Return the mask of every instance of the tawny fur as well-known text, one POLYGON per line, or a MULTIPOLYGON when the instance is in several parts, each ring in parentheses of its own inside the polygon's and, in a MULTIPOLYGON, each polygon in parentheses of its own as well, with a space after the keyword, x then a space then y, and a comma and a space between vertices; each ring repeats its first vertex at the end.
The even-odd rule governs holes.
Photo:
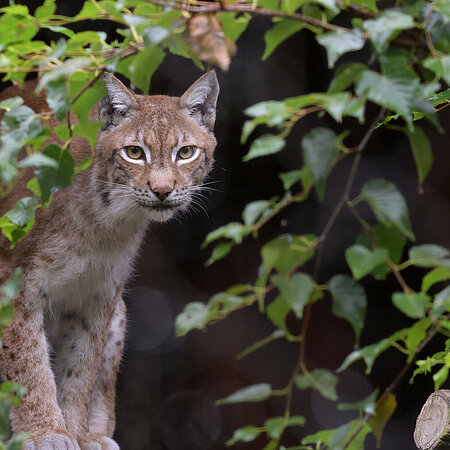
MULTIPOLYGON (((140 96, 131 92, 114 77, 107 80, 108 95, 91 114, 92 119, 105 119, 105 125, 100 133, 91 167, 77 175, 69 188, 55 194, 49 207, 37 211, 35 224, 29 234, 11 251, 6 237, 0 237, 0 283, 6 281, 16 267, 23 267, 23 287, 14 302, 15 312, 14 321, 3 331, 3 347, 0 354, 4 376, 25 386, 27 391, 22 403, 12 414, 13 432, 31 432, 23 448, 27 450, 94 449, 118 449, 117 444, 111 439, 114 429, 115 382, 122 352, 125 326, 125 306, 122 300, 122 290, 130 272, 148 223, 153 220, 164 221, 185 210, 211 168, 216 142, 212 132, 218 89, 216 75, 211 72, 200 78, 181 98, 162 96, 140 96), (123 149, 132 145, 141 147, 146 154, 139 162, 130 161, 123 149), (184 161, 177 156, 179 148, 192 145, 199 149, 193 159, 184 161)), ((18 95, 37 112, 49 111, 44 95, 34 96, 35 83, 28 83, 23 90, 13 87, 1 93, 0 100, 18 95)), ((19 183, 15 189, 0 205, 0 215, 11 209, 19 198, 30 194, 26 187, 31 171, 19 183)), ((89 145, 83 138, 75 138, 69 148, 77 163, 92 155, 89 145)), ((53 118, 48 123, 52 128, 58 124, 53 118)), ((53 132, 49 141, 59 142, 53 132)))

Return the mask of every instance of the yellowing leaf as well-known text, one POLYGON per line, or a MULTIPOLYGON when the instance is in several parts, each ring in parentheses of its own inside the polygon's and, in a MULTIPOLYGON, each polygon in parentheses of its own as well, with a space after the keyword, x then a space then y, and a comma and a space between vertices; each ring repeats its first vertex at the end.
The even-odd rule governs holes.
POLYGON ((382 435, 385 427, 388 421, 396 409, 397 403, 395 396, 390 392, 377 407, 376 410, 376 414, 369 419, 369 425, 371 429, 377 440, 378 447, 380 445, 382 435))

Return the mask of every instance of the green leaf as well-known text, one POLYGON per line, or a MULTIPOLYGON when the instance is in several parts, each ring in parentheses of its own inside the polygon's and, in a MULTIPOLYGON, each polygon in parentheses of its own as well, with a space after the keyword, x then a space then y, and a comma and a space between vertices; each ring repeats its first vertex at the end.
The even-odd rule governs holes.
POLYGON ((259 436, 261 432, 259 428, 254 426, 246 426, 235 431, 232 438, 225 443, 225 446, 228 447, 233 445, 238 442, 250 442, 254 440, 259 436))
POLYGON ((433 72, 438 76, 442 78, 449 86, 450 82, 450 55, 446 54, 437 58, 432 57, 428 58, 423 62, 423 66, 433 72))
POLYGON ((35 211, 37 207, 36 197, 24 197, 17 201, 13 209, 9 211, 4 216, 14 224, 20 226, 18 227, 23 227, 29 223, 34 217, 35 211))
POLYGON ((391 64, 391 71, 387 74, 380 74, 370 70, 366 70, 361 73, 357 80, 355 89, 357 94, 362 97, 367 98, 377 104, 383 106, 396 112, 404 118, 411 130, 412 128, 412 113, 415 109, 416 101, 417 97, 416 93, 419 83, 418 78, 405 69, 402 60, 391 64))
POLYGON ((301 170, 295 170, 289 172, 281 173, 279 174, 279 178, 280 178, 283 184, 283 186, 285 190, 289 190, 293 185, 301 180, 303 171, 301 170))
POLYGON ((234 12, 221 12, 218 16, 223 28, 225 35, 229 39, 233 42, 236 42, 244 31, 245 31, 251 19, 251 15, 247 14, 241 14, 234 12))
POLYGON ((434 269, 425 275, 422 281, 421 291, 425 293, 437 282, 445 281, 450 279, 450 268, 446 266, 441 266, 434 269))
POLYGON ((417 168, 419 183, 422 184, 432 166, 434 159, 429 140, 421 128, 417 125, 415 125, 412 131, 410 130, 407 131, 407 135, 409 139, 414 158, 417 168))
POLYGON ((131 82, 141 90, 144 94, 148 94, 150 86, 150 80, 153 74, 164 59, 165 53, 157 44, 152 44, 147 46, 137 54, 123 60, 118 63, 117 67, 117 71, 129 78, 131 82))
POLYGON ((284 148, 285 144, 285 140, 279 136, 269 135, 263 135, 252 142, 249 153, 243 157, 242 161, 248 161, 255 158, 268 155, 277 153, 284 148))
POLYGON ((333 166, 338 153, 337 144, 337 137, 334 132, 326 128, 319 127, 312 130, 307 133, 302 140, 303 154, 305 163, 309 168, 313 177, 317 194, 320 201, 322 201, 324 196, 325 191, 326 179, 333 166))
POLYGON ((41 192, 42 202, 45 206, 50 198, 51 194, 67 187, 70 185, 75 171, 75 165, 74 160, 68 150, 61 148, 55 144, 50 144, 44 149, 43 154, 48 157, 54 159, 57 163, 57 167, 42 166, 36 167, 35 171, 41 192))
POLYGON ((259 402, 267 400, 271 394, 271 386, 266 383, 262 383, 249 386, 241 389, 235 392, 229 396, 216 401, 216 405, 230 404, 234 403, 253 402, 259 402))
POLYGON ((215 262, 221 259, 222 259, 230 252, 234 245, 232 242, 221 242, 214 248, 210 257, 206 262, 205 264, 207 267, 211 265, 215 262))
POLYGON ((377 447, 380 447, 381 440, 384 429, 387 423, 394 412, 396 408, 397 404, 396 398, 392 393, 388 393, 387 395, 377 407, 376 410, 376 414, 369 419, 368 423, 371 429, 377 440, 377 447))
POLYGON ((184 309, 183 312, 176 317, 175 324, 176 336, 184 336, 190 331, 194 329, 204 329, 205 327, 208 315, 208 309, 206 305, 200 302, 193 302, 187 304, 184 309))
POLYGON ((76 100, 73 104, 71 109, 78 118, 80 122, 87 122, 92 108, 97 104, 100 99, 104 98, 108 94, 103 80, 97 80, 93 85, 88 88, 80 95, 79 93, 92 81, 94 77, 92 73, 76 72, 78 73, 73 74, 70 80, 69 85, 70 98, 73 101, 76 95, 80 96, 76 100))
POLYGON ((310 444, 318 443, 321 444, 328 444, 330 438, 333 433, 333 430, 322 430, 318 432, 307 436, 303 438, 301 442, 303 445, 310 444))
POLYGON ((265 33, 264 37, 265 45, 265 50, 261 60, 266 60, 273 52, 279 45, 291 36, 299 31, 304 28, 304 24, 300 21, 291 19, 283 19, 282 21, 275 23, 273 27, 265 33))
POLYGON ((73 134, 76 136, 81 136, 85 138, 89 141, 91 148, 94 149, 97 141, 98 134, 104 122, 103 120, 97 120, 99 121, 80 122, 74 125, 73 130, 73 134))
POLYGON ((450 311, 450 286, 448 286, 437 294, 433 302, 432 313, 433 317, 437 317, 446 312, 450 311))
MULTIPOLYGON (((281 125, 284 121, 290 117, 290 113, 287 108, 285 103, 280 101, 266 101, 255 104, 249 107, 244 111, 246 115, 256 118, 265 118, 265 122, 270 126, 274 126, 281 125)), ((259 125, 259 122, 255 123, 259 125)))
POLYGON ((328 89, 329 94, 335 93, 343 91, 353 84, 360 74, 362 72, 367 69, 367 65, 360 63, 351 63, 349 64, 343 64, 338 67, 328 89))
POLYGON ((55 160, 39 152, 35 152, 25 158, 19 162, 18 166, 21 168, 44 166, 52 167, 57 168, 58 164, 55 160))
POLYGON ((412 240, 416 239, 412 231, 406 203, 402 195, 393 183, 381 178, 375 178, 364 185, 361 192, 361 198, 365 200, 370 205, 378 220, 386 225, 394 224, 405 235, 412 240))
POLYGON ((66 79, 63 75, 62 77, 55 80, 50 81, 45 87, 47 97, 47 101, 48 105, 54 112, 57 119, 62 120, 65 118, 70 110, 70 104, 69 91, 67 87, 67 83, 66 79))
POLYGON ((336 386, 338 381, 338 377, 333 374, 329 370, 323 369, 315 369, 315 370, 301 374, 296 376, 295 381, 296 385, 298 389, 305 389, 312 388, 317 390, 326 398, 333 401, 337 400, 336 386))
POLYGON ((426 336, 428 330, 432 323, 431 319, 428 317, 426 317, 414 323, 414 325, 410 327, 407 337, 406 342, 406 348, 410 353, 412 358, 418 346, 426 336))
POLYGON ((286 318, 291 309, 290 305, 285 301, 283 297, 279 296, 266 307, 266 312, 267 316, 272 323, 279 328, 283 330, 287 330, 286 323, 286 318))
MULTIPOLYGON (((399 263, 401 259, 406 240, 403 234, 395 227, 389 227, 380 222, 370 228, 370 235, 377 247, 388 249, 390 259, 395 263, 399 263)), ((383 263, 372 270, 372 274, 377 279, 384 279, 391 269, 386 263, 383 263)), ((369 240, 364 232, 361 232, 358 236, 355 242, 356 244, 364 246, 368 248, 372 248, 372 244, 369 240)))
POLYGON ((328 444, 330 449, 337 450, 344 450, 346 441, 351 432, 352 427, 350 423, 349 424, 345 424, 341 426, 334 430, 330 437, 328 444))
POLYGON ((346 411, 347 410, 357 410, 361 412, 361 413, 373 415, 375 412, 375 404, 378 394, 378 390, 376 390, 368 396, 357 402, 349 403, 344 403, 338 404, 338 409, 346 411))
POLYGON ((350 322, 355 332, 356 338, 358 340, 363 327, 365 318, 367 303, 366 295, 363 288, 354 280, 350 277, 346 275, 336 275, 329 281, 328 286, 329 290, 333 298, 333 314, 350 322))
POLYGON ((1 294, 2 294, 0 298, 1 303, 9 302, 13 300, 18 293, 22 285, 22 268, 16 268, 13 273, 12 277, 7 281, 0 286, 1 294))
POLYGON ((204 242, 202 245, 203 248, 210 243, 221 238, 224 238, 232 240, 237 244, 241 244, 243 237, 247 235, 249 230, 246 226, 240 223, 236 222, 232 222, 208 233, 204 242))
POLYGON ((287 275, 299 261, 303 264, 314 256, 316 244, 316 236, 308 234, 308 235, 295 236, 287 234, 281 235, 264 245, 261 251, 264 269, 267 275, 274 267, 280 275, 287 275))
POLYGON ((328 64, 329 68, 333 68, 335 63, 339 58, 339 57, 348 52, 362 49, 365 43, 365 41, 361 30, 355 28, 350 31, 339 30, 327 33, 319 34, 316 38, 319 43, 326 48, 328 59, 328 64))
POLYGON ((242 214, 243 220, 245 225, 250 226, 254 224, 268 215, 272 210, 269 200, 261 200, 255 201, 247 204, 242 214))
POLYGON ((276 417, 272 417, 266 420, 264 424, 266 430, 269 437, 277 441, 280 439, 284 429, 290 426, 295 426, 304 425, 306 419, 302 416, 292 416, 288 418, 280 416, 276 417))
POLYGON ((440 370, 433 375, 434 387, 435 391, 439 390, 443 383, 448 379, 449 368, 450 367, 446 365, 442 367, 441 368, 440 370))
POLYGON ((370 273, 387 259, 388 255, 388 250, 384 248, 378 248, 372 251, 366 247, 361 245, 354 245, 346 249, 345 256, 347 263, 352 271, 353 276, 355 279, 359 279, 370 273))
POLYGON ((381 13, 376 19, 363 21, 363 27, 367 32, 375 48, 380 52, 388 41, 394 38, 397 32, 414 27, 413 17, 399 10, 399 8, 392 8, 382 11, 381 13))
POLYGON ((366 374, 370 374, 374 363, 378 356, 390 347, 395 342, 400 339, 404 339, 407 335, 408 329, 403 329, 396 332, 392 335, 366 347, 356 350, 349 354, 341 365, 337 370, 338 373, 348 368, 351 364, 363 358, 367 367, 366 374))
POLYGON ((44 5, 37 7, 34 15, 39 22, 44 22, 50 19, 55 12, 56 11, 56 7, 55 0, 45 0, 44 5))
POLYGON ((433 267, 443 265, 450 265, 450 251, 444 247, 434 244, 425 244, 411 247, 408 254, 409 258, 411 264, 418 267, 433 267))
POLYGON ((278 288, 283 298, 290 307, 299 320, 302 316, 304 307, 307 303, 314 288, 314 284, 311 277, 307 274, 299 272, 289 277, 274 276, 272 280, 278 288))
POLYGON ((419 319, 425 317, 427 305, 430 300, 429 296, 425 294, 421 293, 415 293, 409 294, 401 292, 397 292, 392 295, 392 300, 395 306, 406 315, 411 318, 419 319))

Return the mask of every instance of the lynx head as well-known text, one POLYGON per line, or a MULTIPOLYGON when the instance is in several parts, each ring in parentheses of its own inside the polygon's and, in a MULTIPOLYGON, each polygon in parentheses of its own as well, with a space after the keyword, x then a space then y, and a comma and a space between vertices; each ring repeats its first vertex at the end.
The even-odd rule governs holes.
POLYGON ((219 88, 216 73, 212 71, 203 75, 180 97, 136 95, 110 74, 105 78, 108 96, 99 103, 99 115, 106 121, 98 139, 95 170, 98 196, 102 207, 115 214, 131 214, 145 210, 150 219, 161 222, 170 219, 176 212, 186 210, 189 204, 201 189, 202 182, 211 169, 216 141, 213 134, 219 88))

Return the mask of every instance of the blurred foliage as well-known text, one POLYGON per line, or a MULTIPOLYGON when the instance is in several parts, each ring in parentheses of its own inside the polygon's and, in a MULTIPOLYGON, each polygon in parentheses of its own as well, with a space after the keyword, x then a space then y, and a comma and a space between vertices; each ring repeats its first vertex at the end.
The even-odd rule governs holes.
MULTIPOLYGON (((246 238, 257 236, 260 229, 285 209, 307 201, 314 192, 321 202, 327 194, 326 179, 343 158, 353 159, 345 188, 321 234, 282 234, 261 247, 261 267, 253 284, 232 286, 206 303, 189 303, 175 321, 179 336, 223 319, 235 311, 256 305, 274 326, 273 334, 242 351, 241 358, 278 338, 299 346, 298 361, 284 388, 274 389, 267 382, 250 386, 231 394, 217 403, 263 401, 275 395, 286 398, 284 415, 267 419, 263 424, 244 424, 226 443, 249 442, 263 435, 267 438, 266 450, 283 448, 283 432, 287 427, 303 425, 305 418, 291 415, 291 394, 293 389, 315 389, 331 401, 339 401, 335 388, 339 372, 362 358, 369 374, 379 355, 393 346, 405 356, 405 367, 416 364, 414 375, 432 372, 436 390, 447 378, 450 365, 448 342, 443 351, 416 362, 417 355, 435 334, 450 335, 450 290, 444 283, 450 278, 449 250, 434 244, 414 245, 405 256, 406 242, 416 240, 405 199, 393 181, 380 178, 366 180, 360 192, 353 196, 352 189, 361 156, 374 132, 381 127, 407 135, 421 186, 434 163, 430 141, 420 125, 426 119, 442 132, 438 113, 450 103, 449 10, 447 1, 398 1, 395 8, 381 9, 377 0, 273 0, 190 2, 155 0, 87 0, 74 18, 56 14, 56 0, 47 0, 31 14, 25 5, 11 5, 0 10, 0 72, 5 80, 21 85, 29 73, 39 73, 37 92, 45 90, 49 111, 35 112, 18 97, 0 102, 3 115, 0 138, 0 199, 7 197, 24 173, 33 168, 34 176, 28 184, 31 193, 0 218, 0 229, 14 247, 33 226, 35 209, 48 206, 54 193, 69 186, 76 173, 89 167, 90 158, 77 165, 70 153, 70 143, 76 135, 86 138, 94 149, 100 123, 88 120, 90 111, 105 94, 102 72, 117 72, 128 78, 132 86, 148 94, 151 77, 168 52, 185 57, 202 69, 207 62, 227 70, 241 35, 256 15, 271 17, 274 25, 266 32, 263 59, 269 58, 281 43, 297 32, 311 32, 325 49, 334 75, 327 92, 313 92, 280 101, 266 101, 247 108, 248 120, 243 124, 242 143, 246 143, 255 129, 264 125, 265 133, 252 141, 244 162, 277 153, 288 147, 286 140, 295 125, 308 114, 327 114, 339 124, 348 116, 367 129, 359 145, 348 145, 354 139, 349 131, 338 135, 329 128, 317 127, 304 134, 301 144, 304 165, 279 175, 285 194, 252 202, 245 207, 241 221, 224 225, 207 236, 203 246, 214 245, 208 265, 226 256, 246 238), (324 298, 331 298, 333 314, 347 321, 355 333, 355 350, 349 354, 335 373, 325 368, 307 368, 303 357, 311 307, 324 298), (394 276, 400 287, 392 296, 393 306, 412 319, 412 325, 361 349, 357 345, 366 320, 367 298, 360 281, 367 276, 381 281, 394 276), (349 208, 362 230, 342 256, 350 267, 348 273, 335 275, 325 283, 318 282, 324 242, 343 208, 349 208), (89 20, 114 22, 119 38, 112 40, 102 31, 73 32, 72 25, 89 20), (424 271, 420 292, 415 292, 403 279, 402 271, 413 265, 424 271), (48 144, 49 120, 54 115, 62 124, 55 129, 64 144, 48 144), (364 201, 374 214, 371 225, 362 219, 356 206, 364 201), (375 121, 369 123, 365 112, 367 103, 377 104, 379 112, 375 121), (39 30, 51 30, 56 38, 48 44, 35 38, 39 30), (301 333, 295 336, 287 322, 288 315, 301 323, 301 333), (355 61, 339 64, 341 56, 364 49, 369 52, 355 54, 355 61), (339 15, 352 18, 350 28, 333 23, 339 15), (25 158, 19 158, 20 149, 25 148, 25 158), (314 269, 310 270, 304 265, 310 260, 314 269)), ((366 434, 373 433, 380 442, 384 427, 397 406, 392 384, 383 394, 375 393, 355 404, 339 404, 340 408, 360 411, 359 418, 332 430, 322 430, 303 439, 294 449, 362 449, 366 434)), ((7 324, 12 315, 11 301, 19 287, 17 274, 3 288, 1 325, 7 324)), ((19 387, 6 383, 0 396, 5 413, 23 392, 19 387)))

